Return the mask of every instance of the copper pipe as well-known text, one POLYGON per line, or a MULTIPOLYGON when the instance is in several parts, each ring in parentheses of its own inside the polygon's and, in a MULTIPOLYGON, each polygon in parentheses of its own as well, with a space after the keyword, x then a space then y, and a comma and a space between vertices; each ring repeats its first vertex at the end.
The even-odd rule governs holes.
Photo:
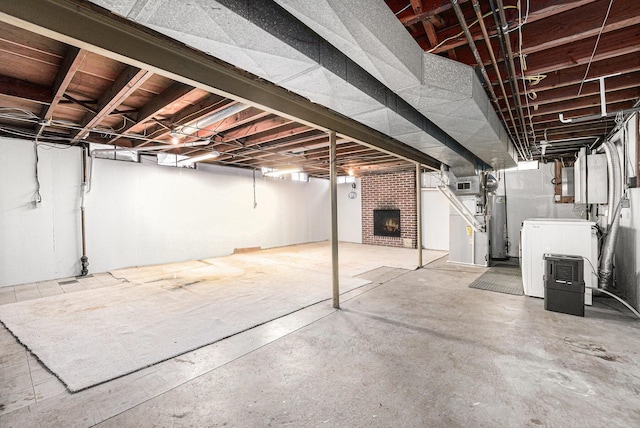
MULTIPOLYGON (((484 21, 483 15, 479 4, 478 0, 472 0, 472 4, 476 14, 491 60, 502 93, 507 107, 511 122, 513 125, 514 129, 517 129, 517 125, 511 109, 510 103, 503 83, 500 74, 499 68, 497 62, 484 21)), ((515 136, 519 145, 524 150, 520 136, 516 131, 515 136)), ((506 129, 510 136, 512 135, 507 125, 506 129)), ((498 108, 501 112, 499 104, 498 108)))

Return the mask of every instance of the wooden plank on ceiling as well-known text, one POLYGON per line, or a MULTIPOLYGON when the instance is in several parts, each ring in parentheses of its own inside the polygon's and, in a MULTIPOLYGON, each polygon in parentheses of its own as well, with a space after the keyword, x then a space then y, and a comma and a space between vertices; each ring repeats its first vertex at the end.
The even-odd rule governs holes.
MULTIPOLYGON (((553 15, 572 10, 591 3, 596 0, 577 0, 573 1, 559 0, 537 0, 530 3, 530 12, 527 21, 529 25, 538 20, 543 20, 553 15)), ((437 33, 440 40, 451 39, 431 52, 435 53, 441 53, 467 44, 466 37, 455 37, 460 31, 460 26, 453 26, 442 30, 437 33)), ((485 20, 487 24, 487 29, 490 37, 498 35, 496 26, 492 16, 487 16, 485 20)), ((479 40, 483 38, 482 32, 474 27, 471 32, 475 41, 479 40)), ((517 18, 517 13, 510 8, 507 12, 511 12, 517 18)), ((517 20, 515 18, 513 26, 517 25, 517 20)))
MULTIPOLYGON (((167 107, 183 97, 196 90, 196 88, 179 82, 175 82, 161 93, 153 98, 142 107, 139 110, 135 116, 135 121, 128 120, 124 120, 119 132, 121 134, 125 134, 138 124, 147 122, 167 107)), ((109 141, 109 144, 112 144, 121 137, 117 136, 109 141)))
POLYGON ((45 104, 50 102, 52 96, 51 89, 48 87, 41 86, 27 81, 12 77, 0 75, 0 93, 25 100, 34 101, 45 104))
POLYGON ((610 13, 605 23, 604 20, 609 4, 606 0, 592 3, 583 7, 559 14, 546 19, 527 23, 523 28, 523 53, 528 54, 596 36, 601 30, 605 33, 640 24, 640 1, 634 0, 620 0, 613 2, 610 13))
POLYGON ((103 95, 99 99, 95 114, 91 113, 87 113, 83 118, 80 124, 82 129, 75 131, 71 142, 76 142, 89 134, 90 130, 98 125, 103 118, 111 113, 131 94, 154 74, 149 71, 130 66, 128 66, 118 77, 103 95))

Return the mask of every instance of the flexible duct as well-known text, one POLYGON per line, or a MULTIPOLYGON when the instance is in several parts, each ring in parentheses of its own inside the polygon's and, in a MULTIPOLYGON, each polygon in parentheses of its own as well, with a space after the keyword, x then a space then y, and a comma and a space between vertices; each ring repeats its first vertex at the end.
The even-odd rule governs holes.
POLYGON ((598 284, 599 288, 608 288, 611 283, 613 267, 613 260, 619 225, 622 202, 621 192, 622 188, 621 168, 619 156, 616 148, 610 141, 606 141, 603 146, 607 159, 609 182, 610 184, 608 201, 609 205, 608 226, 607 233, 603 247, 598 278, 598 284), (611 210, 615 210, 612 214, 611 210))

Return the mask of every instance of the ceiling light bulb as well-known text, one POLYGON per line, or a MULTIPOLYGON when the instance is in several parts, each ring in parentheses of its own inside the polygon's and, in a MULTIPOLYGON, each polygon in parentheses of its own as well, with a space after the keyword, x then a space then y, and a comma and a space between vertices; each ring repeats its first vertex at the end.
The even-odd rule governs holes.
POLYGON ((349 169, 348 171, 348 175, 350 176, 354 176, 354 172, 353 169, 349 169))
POLYGON ((172 128, 170 132, 171 140, 172 144, 178 144, 179 140, 177 131, 176 130, 172 128))
POLYGON ((185 159, 182 160, 178 162, 180 165, 191 164, 202 161, 218 157, 221 154, 217 151, 215 150, 212 150, 212 151, 201 155, 185 159))

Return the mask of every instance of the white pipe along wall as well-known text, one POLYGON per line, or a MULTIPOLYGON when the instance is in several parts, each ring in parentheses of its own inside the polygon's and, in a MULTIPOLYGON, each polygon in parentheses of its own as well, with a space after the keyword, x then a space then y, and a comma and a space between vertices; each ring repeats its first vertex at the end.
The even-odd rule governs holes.
MULTIPOLYGON (((329 236, 329 196, 327 180, 313 179, 307 182, 262 178, 260 173, 256 174, 256 190, 257 206, 253 207, 253 171, 200 164, 197 170, 156 166, 147 162, 137 163, 96 159, 91 192, 86 197, 87 252, 89 259, 89 272, 100 272, 122 267, 165 263, 231 254, 235 248, 256 247, 267 248, 302 243, 327 240, 329 236)), ((80 274, 81 240, 80 232, 81 168, 82 150, 76 147, 54 148, 50 145, 39 145, 39 174, 41 185, 42 203, 36 209, 32 203, 36 188, 35 179, 33 142, 1 138, 0 146, 0 286, 76 276, 80 274)))

